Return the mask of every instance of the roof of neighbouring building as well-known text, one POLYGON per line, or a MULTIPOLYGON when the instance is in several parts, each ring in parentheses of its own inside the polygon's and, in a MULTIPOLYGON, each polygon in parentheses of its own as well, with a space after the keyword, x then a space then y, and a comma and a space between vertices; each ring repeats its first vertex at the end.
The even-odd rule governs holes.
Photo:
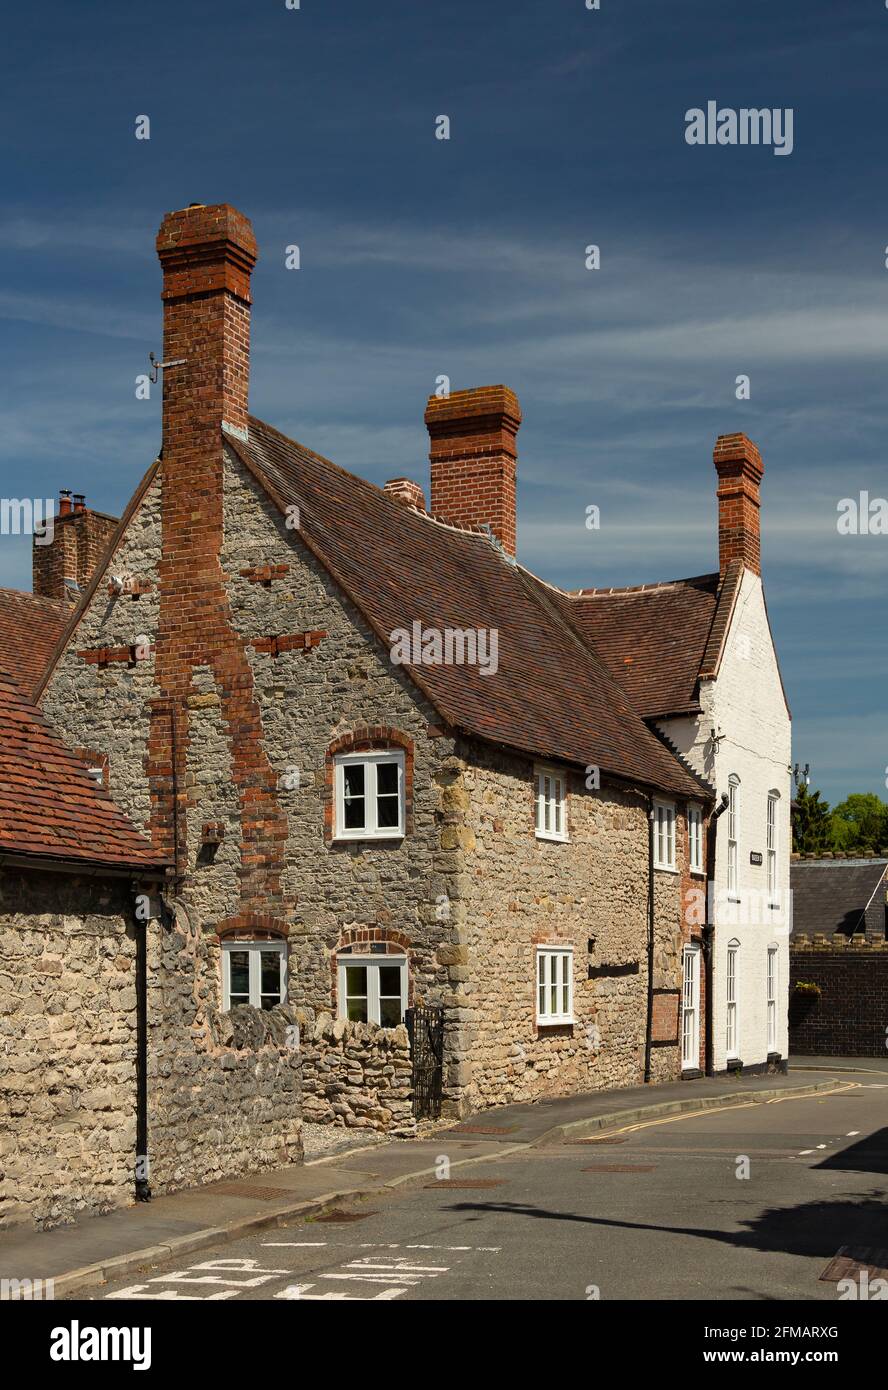
POLYGON ((794 860, 791 865, 791 885, 793 897, 793 931, 797 933, 821 933, 828 936, 836 932, 848 935, 864 932, 884 938, 886 930, 886 893, 888 889, 888 857, 868 857, 857 859, 818 858, 794 860))
POLYGON ((10 677, 0 672, 0 854, 86 865, 141 869, 160 867, 157 852, 112 800, 109 794, 92 779, 84 762, 61 742, 38 710, 10 677))
POLYGON ((46 666, 68 622, 71 612, 70 605, 62 600, 55 600, 12 589, 0 589, 0 669, 14 678, 24 691, 31 693, 46 666))
POLYGON ((248 443, 226 434, 226 442, 282 511, 298 506, 300 536, 387 646, 395 629, 409 628, 416 619, 425 627, 497 630, 498 670, 485 676, 477 666, 420 664, 404 668, 446 724, 487 740, 536 756, 601 768, 601 772, 688 796, 711 795, 711 789, 645 723, 626 690, 597 653, 568 595, 543 583, 504 555, 486 534, 451 526, 410 508, 367 481, 349 473, 252 417, 248 443))
POLYGON ((723 577, 716 573, 671 582, 616 589, 585 589, 571 596, 577 622, 628 695, 638 712, 648 719, 698 711, 698 686, 701 676, 717 674, 724 642, 744 570, 739 560, 729 562, 723 577))

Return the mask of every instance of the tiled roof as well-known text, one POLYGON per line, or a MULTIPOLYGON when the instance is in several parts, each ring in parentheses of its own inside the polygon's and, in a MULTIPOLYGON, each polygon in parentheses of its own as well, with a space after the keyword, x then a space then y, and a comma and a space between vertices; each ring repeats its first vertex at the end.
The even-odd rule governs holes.
POLYGON ((647 719, 698 711, 698 682, 701 675, 716 675, 727 629, 742 574, 740 561, 731 561, 722 580, 718 573, 637 588, 583 590, 571 597, 577 623, 626 692, 636 710, 647 719))
POLYGON ((873 858, 849 860, 818 859, 794 861, 791 865, 791 886, 793 898, 793 933, 821 933, 829 936, 836 932, 848 935, 865 932, 870 936, 884 938, 886 927, 886 884, 883 880, 888 876, 888 858, 873 858))
POLYGON ((49 661, 51 655, 70 617, 71 609, 65 601, 40 597, 31 593, 8 589, 0 589, 0 671, 5 671, 14 678, 24 691, 30 694, 49 661))
POLYGON ((14 681, 0 672, 0 853, 134 869, 158 866, 158 854, 99 785, 92 780, 83 761, 63 744, 14 681))
POLYGON ((421 664, 405 668, 446 724, 474 735, 536 756, 601 767, 602 772, 680 794, 697 796, 710 790, 651 733, 621 687, 591 649, 571 617, 572 601, 507 560, 486 536, 439 524, 251 417, 248 444, 226 434, 227 444, 257 479, 282 512, 294 504, 300 511, 300 536, 387 646, 393 631, 419 621, 423 627, 497 630, 499 643, 497 672, 484 675, 477 666, 421 664))

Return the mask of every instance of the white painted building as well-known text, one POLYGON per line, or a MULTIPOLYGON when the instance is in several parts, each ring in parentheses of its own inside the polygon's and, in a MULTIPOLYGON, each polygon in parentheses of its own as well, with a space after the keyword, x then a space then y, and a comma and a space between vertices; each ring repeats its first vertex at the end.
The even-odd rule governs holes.
MULTIPOLYGON (((688 893, 698 893, 708 878, 712 937, 709 1061, 715 1073, 742 1066, 745 1071, 785 1065, 788 1049, 791 755, 791 721, 767 613, 760 570, 760 485, 764 470, 758 448, 742 434, 719 437, 713 454, 718 481, 719 572, 715 574, 628 589, 587 590, 578 595, 580 623, 638 711, 727 805, 707 824, 705 875, 689 875, 688 893)), ((697 1014, 697 1027, 705 1027, 707 968, 702 945, 685 945, 686 973, 684 1006, 697 1014)))

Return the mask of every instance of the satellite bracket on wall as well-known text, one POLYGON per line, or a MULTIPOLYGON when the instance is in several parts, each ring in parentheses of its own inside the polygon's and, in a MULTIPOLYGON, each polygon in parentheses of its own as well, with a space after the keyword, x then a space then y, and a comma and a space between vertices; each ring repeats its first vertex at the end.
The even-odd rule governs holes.
POLYGON ((159 378, 159 370, 171 367, 184 364, 187 359, 176 359, 165 362, 159 361, 155 358, 153 351, 150 351, 148 355, 151 366, 149 374, 149 378, 152 383, 156 383, 159 378))

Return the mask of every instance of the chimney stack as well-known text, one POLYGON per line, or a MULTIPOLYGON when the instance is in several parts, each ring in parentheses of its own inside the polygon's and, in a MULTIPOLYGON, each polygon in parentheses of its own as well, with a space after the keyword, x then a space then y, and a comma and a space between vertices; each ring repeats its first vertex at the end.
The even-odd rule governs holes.
POLYGON ((66 581, 74 581, 81 592, 86 589, 118 523, 118 518, 85 508, 85 495, 71 493, 70 489, 62 489, 54 522, 52 543, 39 545, 35 535, 32 545, 32 588, 35 595, 55 599, 77 600, 77 591, 66 585, 66 581))
POLYGON ((195 204, 165 216, 155 243, 163 271, 164 332, 163 427, 163 454, 187 468, 190 460, 218 444, 218 432, 223 426, 244 439, 247 433, 251 273, 257 258, 257 247, 250 220, 227 204, 208 206, 195 204))
POLYGON ((761 574, 760 537, 760 486, 764 468, 758 448, 744 433, 718 436, 712 457, 719 478, 717 490, 719 517, 719 570, 723 574, 730 561, 737 559, 756 574, 761 574))
POLYGON ((506 386, 498 385, 453 392, 447 397, 430 396, 424 418, 430 435, 431 491, 431 514, 463 526, 489 526, 509 554, 516 554, 516 477, 517 459, 516 436, 522 417, 517 397, 506 386))

